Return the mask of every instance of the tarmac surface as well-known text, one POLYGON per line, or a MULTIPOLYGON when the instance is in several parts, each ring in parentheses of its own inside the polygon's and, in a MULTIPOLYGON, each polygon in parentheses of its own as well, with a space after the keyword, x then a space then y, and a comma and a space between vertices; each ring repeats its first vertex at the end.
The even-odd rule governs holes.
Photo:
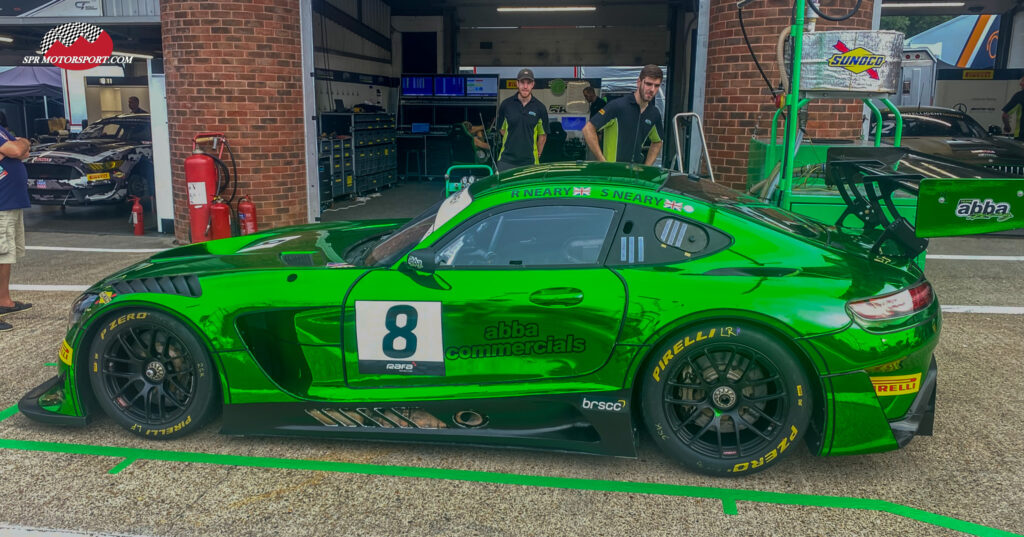
MULTIPOLYGON (((520 450, 366 442, 219 436, 217 421, 186 439, 152 442, 131 435, 103 416, 82 430, 35 423, 10 409, 22 395, 54 374, 57 349, 66 329, 68 308, 79 292, 48 288, 54 285, 87 285, 151 252, 109 252, 113 249, 155 250, 172 246, 173 236, 35 232, 29 227, 29 253, 13 268, 14 297, 35 303, 31 310, 3 317, 16 328, 0 335, 0 504, 0 535, 40 535, 43 530, 63 535, 588 535, 968 535, 1024 534, 1024 469, 1020 462, 1024 447, 1019 425, 1024 412, 1024 315, 996 314, 985 307, 1002 306, 1019 313, 1024 305, 1024 237, 991 236, 933 240, 926 272, 944 306, 966 306, 967 313, 944 313, 942 340, 936 352, 939 370, 935 436, 915 438, 905 449, 887 453, 833 458, 812 457, 804 446, 768 471, 738 479, 716 479, 690 473, 657 451, 643 436, 639 459, 627 459, 520 450), (97 248, 109 251, 72 251, 68 248, 97 248)), ((325 219, 413 216, 440 196, 438 183, 408 183, 379 197, 337 203, 325 219)))

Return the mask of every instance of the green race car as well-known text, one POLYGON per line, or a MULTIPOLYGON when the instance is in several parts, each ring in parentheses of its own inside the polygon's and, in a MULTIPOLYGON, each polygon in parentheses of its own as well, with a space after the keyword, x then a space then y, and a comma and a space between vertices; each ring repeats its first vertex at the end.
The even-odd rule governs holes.
POLYGON ((104 279, 74 301, 57 376, 28 393, 19 404, 22 413, 44 422, 83 425, 100 410, 137 435, 158 439, 184 436, 222 413, 222 433, 445 442, 564 450, 635 457, 641 426, 667 454, 693 470, 715 475, 743 475, 764 469, 805 441, 820 456, 893 450, 932 429, 940 310, 930 286, 911 258, 873 250, 870 235, 851 234, 778 209, 724 187, 659 168, 607 163, 555 163, 508 171, 478 181, 409 221, 370 221, 299 226, 171 249, 104 279))

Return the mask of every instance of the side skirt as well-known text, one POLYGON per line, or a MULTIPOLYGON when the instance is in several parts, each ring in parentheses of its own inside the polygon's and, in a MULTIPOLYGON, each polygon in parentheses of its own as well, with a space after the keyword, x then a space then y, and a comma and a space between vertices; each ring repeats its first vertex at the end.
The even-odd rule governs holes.
POLYGON ((236 435, 262 435, 342 438, 517 447, 578 452, 625 457, 637 457, 637 434, 632 417, 631 390, 608 392, 466 400, 345 403, 318 402, 230 404, 224 406, 222 433, 236 435))

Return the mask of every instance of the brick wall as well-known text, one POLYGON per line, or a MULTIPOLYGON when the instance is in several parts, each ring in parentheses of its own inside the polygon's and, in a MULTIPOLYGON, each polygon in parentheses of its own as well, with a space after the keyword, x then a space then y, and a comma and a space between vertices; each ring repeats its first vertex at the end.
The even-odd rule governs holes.
POLYGON ((239 193, 249 194, 256 206, 260 229, 307 223, 307 209, 299 3, 274 0, 225 0, 208 2, 161 0, 160 10, 166 84, 175 212, 175 235, 181 243, 189 240, 189 224, 183 161, 191 154, 191 139, 198 132, 223 132, 229 140, 237 161, 239 193))
MULTIPOLYGON (((746 189, 748 143, 756 128, 759 136, 767 140, 775 107, 771 101, 770 93, 748 53, 738 21, 735 0, 711 0, 709 47, 707 65, 704 121, 708 139, 708 147, 717 180, 735 188, 746 189)), ((792 10, 791 0, 762 0, 744 8, 744 24, 757 57, 773 85, 777 85, 781 77, 776 62, 776 44, 779 33, 789 27, 792 10)), ((859 138, 861 131, 862 103, 856 100, 813 101, 809 105, 808 135, 814 138, 859 138)), ((864 0, 858 12, 849 20, 839 23, 817 19, 817 30, 856 29, 870 29, 873 0, 864 0)), ((825 8, 825 13, 832 16, 842 15, 853 3, 842 3, 838 7, 825 8)), ((783 121, 779 121, 780 137, 783 121)))

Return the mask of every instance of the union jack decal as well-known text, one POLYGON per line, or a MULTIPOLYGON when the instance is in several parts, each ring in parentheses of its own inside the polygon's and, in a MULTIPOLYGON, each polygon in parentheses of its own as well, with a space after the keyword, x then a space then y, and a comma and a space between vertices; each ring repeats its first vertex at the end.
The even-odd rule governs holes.
POLYGON ((681 202, 674 202, 669 200, 665 200, 664 204, 664 208, 669 209, 681 211, 683 207, 681 202))
POLYGON ((590 196, 591 192, 591 187, 573 187, 573 196, 590 196))

